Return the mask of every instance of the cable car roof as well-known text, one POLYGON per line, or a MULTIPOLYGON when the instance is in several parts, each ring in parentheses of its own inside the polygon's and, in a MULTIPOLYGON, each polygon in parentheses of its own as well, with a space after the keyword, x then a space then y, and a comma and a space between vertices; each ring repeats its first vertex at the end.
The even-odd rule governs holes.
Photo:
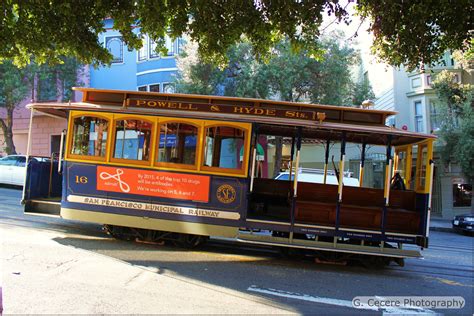
POLYGON ((224 120, 255 123, 259 124, 259 132, 265 134, 287 136, 295 136, 296 127, 303 127, 303 137, 323 139, 339 140, 343 131, 348 142, 375 144, 385 145, 388 136, 392 134, 392 144, 396 146, 415 143, 437 136, 411 132, 384 125, 386 118, 398 112, 356 108, 352 107, 334 106, 243 98, 146 92, 117 90, 104 90, 88 88, 72 88, 82 93, 82 102, 64 103, 49 102, 28 104, 27 107, 51 116, 66 118, 69 110, 123 113, 142 115, 155 115, 181 117, 201 119, 220 119, 224 120))

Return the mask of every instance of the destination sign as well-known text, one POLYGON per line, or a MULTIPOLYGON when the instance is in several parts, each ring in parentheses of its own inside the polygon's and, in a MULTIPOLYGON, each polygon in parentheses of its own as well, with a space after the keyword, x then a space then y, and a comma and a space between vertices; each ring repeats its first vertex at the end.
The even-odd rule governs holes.
POLYGON ((234 105, 222 105, 199 103, 165 101, 141 99, 127 99, 126 106, 131 107, 159 109, 199 112, 244 115, 285 118, 315 121, 323 121, 325 118, 325 113, 317 112, 313 111, 299 110, 273 109, 261 107, 257 107, 234 105))

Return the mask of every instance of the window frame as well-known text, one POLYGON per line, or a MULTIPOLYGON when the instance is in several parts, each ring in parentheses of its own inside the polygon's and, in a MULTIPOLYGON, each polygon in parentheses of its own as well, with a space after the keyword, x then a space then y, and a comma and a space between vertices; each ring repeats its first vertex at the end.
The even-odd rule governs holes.
POLYGON ((151 83, 147 85, 148 90, 147 90, 148 92, 161 93, 162 91, 162 83, 160 82, 156 83, 151 83), (151 86, 157 86, 159 87, 159 91, 151 91, 151 86))
POLYGON ((115 65, 124 64, 124 50, 125 44, 123 40, 123 36, 119 35, 107 35, 109 36, 104 36, 104 46, 107 51, 113 56, 114 56, 110 50, 109 51, 107 39, 112 38, 120 38, 121 46, 121 60, 117 60, 113 59, 112 58, 111 65, 115 65))
POLYGON ((432 165, 430 162, 433 158, 432 159, 433 153, 433 140, 428 140, 417 143, 417 155, 415 175, 415 184, 414 188, 417 193, 423 193, 425 194, 430 192, 432 179, 431 174, 433 171, 432 165), (424 163, 425 165, 425 180, 423 185, 421 182, 421 168, 424 163), (426 157, 424 162, 423 160, 423 149, 426 148, 426 157))
POLYGON ((423 110, 424 112, 423 104, 422 100, 416 100, 413 102, 414 108, 413 106, 414 112, 414 126, 415 132, 422 133, 424 132, 424 119, 423 110), (421 121, 421 130, 418 130, 418 119, 422 120, 421 121), (418 113, 417 111, 417 107, 418 103, 420 106, 420 112, 418 113))
POLYGON ((159 154, 159 140, 156 144, 154 151, 154 166, 166 170, 191 170, 200 171, 199 167, 201 163, 201 153, 203 150, 203 121, 194 119, 179 118, 159 117, 157 126, 158 126, 156 135, 155 139, 159 139, 161 130, 161 125, 169 123, 183 123, 197 127, 198 129, 196 137, 197 137, 195 159, 194 165, 178 163, 167 162, 163 162, 157 161, 159 154))
POLYGON ((141 34, 142 42, 142 48, 138 49, 137 52, 137 63, 139 63, 144 62, 148 60, 148 35, 144 34, 141 34), (144 58, 140 58, 141 55, 140 54, 141 51, 144 51, 144 58))
POLYGON ((162 85, 161 90, 162 88, 162 93, 165 93, 172 94, 176 93, 176 86, 174 82, 162 82, 161 85, 162 85), (173 92, 169 92, 165 91, 165 87, 168 86, 174 87, 173 88, 173 92))
POLYGON ((200 162, 200 170, 211 173, 220 174, 227 174, 247 176, 248 172, 250 139, 251 127, 251 123, 224 122, 219 121, 204 121, 202 136, 202 142, 200 162), (206 132, 207 128, 214 127, 218 127, 223 126, 236 128, 245 131, 244 140, 244 155, 240 169, 227 168, 208 166, 204 166, 203 163, 205 160, 205 142, 206 132))
POLYGON ((86 111, 76 111, 72 110, 69 115, 68 130, 68 134, 66 146, 66 152, 65 159, 71 160, 82 161, 87 162, 94 161, 107 162, 110 151, 110 139, 113 117, 113 113, 102 113, 86 111), (94 156, 73 154, 69 151, 72 149, 72 145, 74 134, 73 135, 74 127, 74 119, 83 116, 94 117, 98 118, 108 120, 107 135, 105 150, 105 154, 103 157, 99 156, 94 156))
POLYGON ((401 164, 399 154, 403 152, 407 156, 404 158, 405 162, 405 166, 403 170, 403 180, 408 191, 409 189, 410 191, 411 184, 412 178, 411 180, 412 160, 412 152, 413 150, 412 145, 402 145, 404 146, 399 146, 395 147, 394 163, 392 172, 393 176, 397 170, 400 171, 400 168, 399 170, 401 164))
POLYGON ((140 165, 145 166, 151 166, 153 161, 154 155, 155 138, 156 134, 155 130, 157 125, 156 118, 143 115, 121 114, 114 114, 112 127, 113 137, 111 140, 111 146, 108 152, 108 161, 115 163, 132 164, 140 165), (144 121, 152 124, 150 140, 150 149, 149 153, 150 157, 148 161, 144 160, 129 159, 121 158, 115 158, 114 155, 116 141, 116 137, 115 133, 116 129, 116 124, 118 121, 127 120, 135 120, 144 121))

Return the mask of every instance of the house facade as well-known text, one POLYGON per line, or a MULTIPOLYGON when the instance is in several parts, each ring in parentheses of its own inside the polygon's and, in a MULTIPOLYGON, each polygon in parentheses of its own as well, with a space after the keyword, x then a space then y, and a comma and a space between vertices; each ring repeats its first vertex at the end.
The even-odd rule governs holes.
MULTIPOLYGON (((393 87, 380 95, 375 102, 375 109, 392 110, 399 112, 396 116, 391 118, 386 124, 414 132, 429 133, 437 133, 442 119, 439 110, 440 105, 435 91, 432 87, 432 83, 437 73, 447 70, 453 73, 456 82, 467 84, 474 84, 474 76, 472 70, 466 70, 453 59, 448 51, 438 65, 431 67, 426 67, 424 71, 418 71, 408 72, 404 69, 392 69, 392 77, 393 87)), ((435 147, 435 178, 433 190, 432 208, 435 215, 448 219, 456 215, 469 212, 471 207, 472 186, 463 175, 460 168, 456 163, 446 166, 441 163, 437 149, 441 145, 438 141, 435 147)))
MULTIPOLYGON (((177 71, 176 62, 176 57, 179 53, 182 45, 182 39, 171 40, 167 35, 165 39, 165 45, 168 51, 166 56, 155 52, 156 45, 152 39, 146 34, 142 34, 143 47, 139 50, 129 50, 123 42, 122 38, 119 32, 113 29, 113 20, 109 19, 104 21, 106 31, 99 36, 99 40, 109 51, 114 56, 111 65, 97 68, 90 67, 90 87, 105 89, 118 89, 157 92, 167 92, 171 93, 175 92, 174 77, 177 71)), ((139 33, 138 27, 134 32, 139 33)))

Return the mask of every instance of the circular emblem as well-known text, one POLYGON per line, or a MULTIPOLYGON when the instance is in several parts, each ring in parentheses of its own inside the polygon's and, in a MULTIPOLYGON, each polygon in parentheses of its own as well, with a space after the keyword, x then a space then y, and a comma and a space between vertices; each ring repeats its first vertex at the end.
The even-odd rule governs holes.
POLYGON ((236 198, 236 191, 231 185, 227 184, 222 184, 224 185, 219 186, 216 193, 217 199, 221 202, 227 204, 234 202, 236 198))

